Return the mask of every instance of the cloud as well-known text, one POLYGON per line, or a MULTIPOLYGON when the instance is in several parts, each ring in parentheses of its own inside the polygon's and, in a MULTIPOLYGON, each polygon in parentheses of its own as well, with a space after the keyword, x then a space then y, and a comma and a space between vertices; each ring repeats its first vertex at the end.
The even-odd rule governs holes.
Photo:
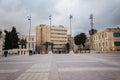
POLYGON ((56 25, 56 26, 60 25, 64 25, 68 30, 68 34, 69 32, 69 15, 71 14, 73 15, 72 24, 72 29, 73 35, 75 35, 81 32, 84 32, 88 34, 88 32, 90 28, 89 15, 92 13, 94 16, 94 28, 95 28, 99 31, 103 30, 108 27, 118 27, 120 24, 120 16, 119 18, 120 10, 120 4, 119 6, 120 1, 118 0, 99 0, 101 1, 95 0, 0 0, 0 28, 10 30, 12 26, 15 26, 20 33, 24 34, 28 34, 29 25, 29 21, 27 20, 27 16, 31 14, 32 18, 32 34, 35 34, 35 29, 36 25, 44 23, 45 24, 49 25, 49 21, 48 17, 51 13, 52 17, 52 25, 56 25))

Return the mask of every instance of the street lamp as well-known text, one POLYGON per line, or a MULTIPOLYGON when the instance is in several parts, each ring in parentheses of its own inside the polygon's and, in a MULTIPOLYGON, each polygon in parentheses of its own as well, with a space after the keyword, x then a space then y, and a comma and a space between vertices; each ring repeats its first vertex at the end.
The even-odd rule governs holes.
POLYGON ((31 29, 31 16, 32 15, 28 16, 28 20, 30 21, 29 32, 29 41, 28 48, 30 51, 30 41, 31 29))
POLYGON ((72 28, 71 23, 71 19, 73 19, 73 17, 70 13, 69 20, 70 18, 70 34, 72 38, 72 29, 71 31, 72 28))
POLYGON ((73 54, 73 45, 72 34, 72 30, 71 21, 73 18, 74 17, 70 14, 69 18, 70 20, 70 42, 71 46, 70 44, 71 49, 70 47, 70 53, 73 54))
MULTIPOLYGON (((50 24, 49 23, 50 27, 50 38, 51 40, 51 32, 52 20, 52 16, 50 14, 49 18, 50 24)), ((51 49, 50 52, 51 54, 51 49)), ((51 42, 52 41, 50 41, 50 42, 51 42)), ((48 43, 48 45, 49 45, 49 44, 48 43)), ((50 46, 51 48, 51 45, 50 46)), ((48 49, 49 49, 49 48, 48 47, 48 49)))

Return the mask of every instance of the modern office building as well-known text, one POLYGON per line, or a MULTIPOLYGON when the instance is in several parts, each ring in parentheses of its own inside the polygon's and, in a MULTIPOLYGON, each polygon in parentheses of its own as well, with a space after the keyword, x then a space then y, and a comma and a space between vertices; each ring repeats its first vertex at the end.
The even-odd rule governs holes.
POLYGON ((92 34, 93 43, 93 47, 95 51, 104 52, 119 51, 120 51, 120 28, 107 28, 106 30, 99 32, 93 35, 92 34))
POLYGON ((63 26, 57 26, 59 27, 53 26, 51 26, 51 27, 44 24, 41 24, 37 26, 36 29, 36 51, 38 52, 45 53, 51 51, 54 53, 59 53, 57 52, 61 53, 60 52, 64 53, 65 51, 66 44, 68 41, 67 33, 67 29, 63 26), (46 45, 47 43, 48 45, 49 46, 46 45))

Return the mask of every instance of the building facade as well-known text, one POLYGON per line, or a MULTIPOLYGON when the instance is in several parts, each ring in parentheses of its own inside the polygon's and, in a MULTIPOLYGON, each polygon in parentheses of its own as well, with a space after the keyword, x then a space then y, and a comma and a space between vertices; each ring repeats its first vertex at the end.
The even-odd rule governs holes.
POLYGON ((3 53, 3 48, 5 35, 4 32, 3 33, 1 29, 0 32, 1 30, 0 39, 0 55, 4 54, 3 53))
POLYGON ((107 28, 106 30, 99 32, 93 35, 92 34, 93 43, 93 47, 95 51, 106 52, 116 51, 120 51, 120 28, 107 28))
POLYGON ((48 51, 52 51, 53 53, 64 52, 65 52, 65 47, 67 46, 65 46, 68 40, 67 35, 67 29, 65 27, 61 26, 55 27, 57 26, 51 26, 51 27, 44 24, 40 24, 42 25, 38 25, 36 28, 36 50, 37 52, 46 53, 48 51), (46 46, 47 43, 45 42, 48 42, 48 49, 46 46))
POLYGON ((4 38, 0 37, 0 55, 2 55, 3 45, 3 39, 4 38))
POLYGON ((29 35, 19 35, 19 38, 22 39, 26 40, 27 41, 26 48, 24 46, 23 50, 20 45, 19 48, 19 52, 17 53, 22 54, 27 54, 29 49, 30 50, 31 50, 35 51, 36 43, 36 36, 34 35, 30 35, 30 38, 29 35), (30 45, 30 46, 29 47, 29 45, 30 45))

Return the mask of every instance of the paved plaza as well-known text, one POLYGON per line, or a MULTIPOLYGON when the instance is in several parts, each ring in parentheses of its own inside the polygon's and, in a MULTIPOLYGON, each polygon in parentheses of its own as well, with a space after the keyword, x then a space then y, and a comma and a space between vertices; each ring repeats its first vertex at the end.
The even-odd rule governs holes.
POLYGON ((0 80, 120 80, 120 54, 111 54, 107 53, 109 54, 48 54, 33 55, 31 56, 27 55, 11 56, 6 57, 8 58, 0 57, 0 80))

